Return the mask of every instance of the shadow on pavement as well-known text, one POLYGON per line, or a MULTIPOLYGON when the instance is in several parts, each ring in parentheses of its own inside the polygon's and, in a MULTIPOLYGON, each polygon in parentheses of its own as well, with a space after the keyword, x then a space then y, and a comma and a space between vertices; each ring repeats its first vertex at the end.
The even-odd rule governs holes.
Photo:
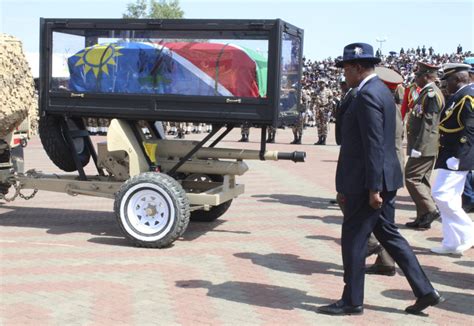
MULTIPOLYGON (((7 227, 19 227, 45 229, 48 234, 60 235, 73 233, 90 234, 97 237, 87 240, 88 242, 106 245, 121 246, 133 246, 123 235, 113 212, 69 209, 40 208, 32 207, 22 207, 3 205, 0 208, 5 210, 5 212, 0 212, 0 226, 7 227)), ((210 223, 190 223, 184 235, 178 240, 191 241, 209 232, 215 232, 239 234, 251 234, 247 231, 238 231, 216 230, 214 229, 224 223, 226 220, 217 220, 210 223)))
POLYGON ((9 227, 20 227, 46 229, 48 234, 54 234, 58 235, 74 233, 83 233, 95 235, 117 237, 122 236, 113 212, 69 209, 40 208, 32 207, 26 207, 6 206, 4 205, 0 208, 9 210, 0 214, 0 226, 9 227))
POLYGON ((283 272, 307 275, 316 274, 327 274, 339 276, 343 276, 342 266, 340 265, 328 262, 323 262, 312 260, 301 259, 299 256, 291 254, 279 254, 275 253, 267 254, 262 254, 246 252, 241 253, 235 253, 234 256, 239 258, 251 260, 253 264, 262 266, 274 270, 283 272))
MULTIPOLYGON (((318 306, 330 304, 336 300, 311 296, 306 292, 296 289, 272 285, 258 283, 230 281, 219 284, 213 284, 212 282, 204 280, 182 280, 176 282, 176 287, 192 289, 197 288, 203 288, 208 290, 207 296, 219 299, 274 309, 289 310, 299 309, 316 312, 318 306)), ((405 312, 394 308, 371 305, 364 305, 365 309, 390 313, 406 314, 405 312)))
POLYGON ((325 223, 328 224, 342 225, 342 224, 343 219, 342 214, 342 212, 340 216, 331 216, 333 215, 327 216, 322 216, 308 215, 304 215, 298 216, 298 218, 312 220, 320 220, 325 223))
POLYGON ((231 281, 220 284, 213 284, 212 282, 204 280, 184 280, 180 281, 176 281, 176 286, 182 288, 203 288, 208 289, 207 296, 215 298, 257 306, 275 309, 292 310, 297 308, 307 310, 314 311, 316 308, 309 304, 323 305, 332 302, 328 299, 306 295, 308 293, 297 289, 266 284, 246 282, 241 282, 231 281))
POLYGON ((456 264, 462 266, 469 267, 473 268, 474 266, 474 261, 470 260, 471 261, 459 261, 453 262, 456 264))
POLYGON ((191 241, 200 237, 206 234, 207 232, 226 233, 245 235, 252 234, 248 231, 235 231, 216 229, 216 228, 221 226, 228 221, 222 219, 218 219, 212 222, 193 222, 191 221, 183 236, 178 240, 185 241, 191 241))
POLYGON ((461 289, 470 290, 474 290, 474 274, 470 273, 456 272, 446 271, 434 266, 423 266, 424 271, 426 272, 431 282, 461 289))
MULTIPOLYGON (((440 291, 442 295, 446 298, 446 301, 426 310, 428 314, 431 309, 442 309, 448 311, 467 315, 474 316, 474 311, 472 308, 474 305, 474 295, 470 294, 453 292, 447 291, 440 291)), ((387 297, 400 300, 408 300, 413 301, 413 294, 411 291, 405 290, 392 289, 383 291, 381 294, 387 297)))
POLYGON ((305 237, 308 239, 319 240, 329 241, 333 241, 339 245, 341 244, 341 242, 340 238, 332 237, 333 236, 321 235, 310 235, 305 237))
POLYGON ((339 210, 338 205, 330 203, 331 200, 334 200, 334 198, 330 198, 314 197, 297 195, 285 194, 262 194, 260 195, 253 195, 252 198, 260 198, 257 200, 261 202, 272 203, 277 203, 286 205, 290 205, 301 206, 314 209, 328 209, 339 210))

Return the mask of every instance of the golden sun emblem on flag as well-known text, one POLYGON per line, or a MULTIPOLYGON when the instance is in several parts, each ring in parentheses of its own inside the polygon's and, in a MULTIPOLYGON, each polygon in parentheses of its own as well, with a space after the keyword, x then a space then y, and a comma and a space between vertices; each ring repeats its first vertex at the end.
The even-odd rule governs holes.
POLYGON ((92 70, 92 71, 97 79, 99 72, 103 72, 108 75, 108 65, 116 65, 116 60, 114 59, 124 54, 118 52, 120 49, 125 48, 112 44, 102 44, 96 45, 86 48, 82 51, 74 56, 79 56, 79 60, 76 62, 75 66, 79 66, 84 65, 85 74, 92 70))

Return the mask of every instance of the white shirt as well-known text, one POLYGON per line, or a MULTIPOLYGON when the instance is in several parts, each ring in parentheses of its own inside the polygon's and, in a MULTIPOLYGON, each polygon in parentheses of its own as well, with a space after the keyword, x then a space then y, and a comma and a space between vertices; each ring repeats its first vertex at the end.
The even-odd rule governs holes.
POLYGON ((358 91, 360 91, 365 84, 371 79, 377 76, 374 72, 373 74, 371 74, 361 81, 361 82, 358 87, 358 91))

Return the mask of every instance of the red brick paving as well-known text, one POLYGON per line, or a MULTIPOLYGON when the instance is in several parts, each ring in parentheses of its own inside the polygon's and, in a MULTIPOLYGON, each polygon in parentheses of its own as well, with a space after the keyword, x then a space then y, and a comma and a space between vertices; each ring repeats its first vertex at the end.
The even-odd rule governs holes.
MULTIPOLYGON (((338 148, 331 139, 326 147, 312 145, 316 138, 315 129, 311 128, 304 135, 304 146, 288 145, 292 139, 290 130, 278 130, 277 144, 269 144, 267 148, 285 151, 302 150, 307 152, 307 163, 247 161, 251 169, 237 181, 246 185, 246 193, 234 201, 230 210, 215 223, 191 223, 186 233, 170 248, 158 250, 131 247, 121 234, 112 213, 112 200, 41 192, 32 200, 0 205, 0 325, 56 325, 60 324, 97 325, 202 325, 309 325, 334 323, 343 324, 401 324, 472 324, 474 312, 473 249, 462 257, 432 255, 428 248, 440 244, 442 227, 437 221, 431 230, 421 232, 400 228, 413 247, 432 282, 448 298, 446 303, 427 310, 429 317, 416 317, 405 314, 403 309, 414 300, 407 282, 400 272, 394 277, 370 276, 366 278, 366 310, 363 316, 337 318, 316 314, 315 308, 338 299, 342 290, 342 264, 339 244, 341 215, 338 207, 328 202, 335 196, 334 177, 338 148)), ((50 162, 36 137, 26 148, 26 166, 45 172, 62 173, 50 162)), ((406 191, 401 190, 396 221, 402 225, 414 215, 414 207, 406 191)), ((236 129, 221 143, 222 147, 258 149, 258 131, 252 130, 250 143, 244 144, 233 141, 240 138, 236 129)))

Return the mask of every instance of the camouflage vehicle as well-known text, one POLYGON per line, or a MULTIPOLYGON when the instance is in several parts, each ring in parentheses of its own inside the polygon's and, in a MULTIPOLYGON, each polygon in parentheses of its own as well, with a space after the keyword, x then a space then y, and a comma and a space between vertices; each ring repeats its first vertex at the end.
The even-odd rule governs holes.
POLYGON ((115 199, 114 208, 117 220, 125 236, 136 246, 161 248, 169 245, 184 233, 190 220, 213 221, 225 213, 234 199, 244 192, 244 186, 235 180, 249 169, 243 160, 290 160, 304 162, 305 152, 285 153, 265 150, 266 127, 297 120, 301 75, 303 31, 281 20, 161 20, 107 19, 41 19, 39 101, 40 110, 39 133, 44 149, 53 163, 65 172, 77 171, 77 175, 48 175, 33 171, 23 172, 22 167, 5 164, 0 167, 0 183, 11 185, 16 197, 24 189, 44 190, 115 199), (246 150, 215 147, 231 130, 244 122, 261 128, 260 150, 246 150), (166 139, 160 121, 212 123, 212 131, 200 141, 166 139), (106 141, 94 146, 84 125, 85 117, 110 119, 106 141), (69 79, 56 77, 53 67, 62 66, 68 71, 69 79), (98 173, 86 176, 84 168, 92 160, 98 173))

